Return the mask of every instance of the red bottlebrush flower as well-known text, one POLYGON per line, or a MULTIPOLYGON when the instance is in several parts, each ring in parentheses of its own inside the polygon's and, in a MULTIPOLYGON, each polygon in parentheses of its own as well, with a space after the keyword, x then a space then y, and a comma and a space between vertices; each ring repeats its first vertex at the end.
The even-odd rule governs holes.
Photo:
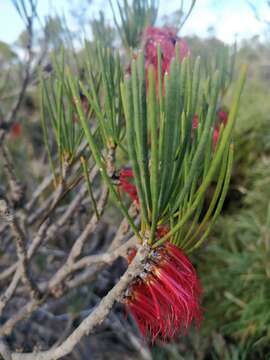
MULTIPOLYGON (((224 126, 226 126, 228 119, 228 112, 223 110, 218 110, 216 116, 217 114, 217 121, 216 125, 214 129, 213 136, 213 147, 215 148, 218 141, 219 135, 219 130, 220 124, 224 124, 224 126)), ((192 121, 192 129, 194 130, 198 128, 199 123, 199 119, 197 114, 195 114, 192 121)))
POLYGON ((152 342, 158 339, 166 341, 179 334, 185 334, 193 322, 199 327, 202 317, 202 313, 200 305, 200 299, 202 291, 200 283, 195 270, 187 256, 177 247, 168 242, 156 250, 152 252, 144 273, 129 287, 124 302, 128 311, 132 314, 144 336, 150 336, 152 342))
POLYGON ((138 205, 139 201, 136 186, 128 180, 134 178, 132 169, 123 169, 120 171, 119 178, 119 184, 120 188, 130 196, 131 200, 136 202, 138 205))
POLYGON ((192 129, 197 129, 199 124, 199 118, 197 114, 195 114, 193 118, 192 125, 192 129))
POLYGON ((190 52, 187 44, 184 40, 179 38, 175 29, 171 28, 164 28, 148 27, 145 31, 143 35, 143 40, 145 56, 145 65, 147 70, 150 65, 153 65, 156 71, 156 75, 157 77, 158 67, 157 44, 161 45, 160 46, 162 57, 162 79, 167 71, 168 73, 171 61, 175 56, 175 50, 176 44, 179 44, 179 49, 180 59, 182 59, 187 56, 188 56, 190 52))
POLYGON ((224 124, 225 125, 227 124, 228 118, 228 113, 227 111, 219 110, 218 113, 217 112, 219 122, 224 124))
POLYGON ((215 128, 213 134, 213 146, 216 147, 219 137, 219 129, 217 128, 215 128))
POLYGON ((20 123, 18 122, 14 122, 11 127, 10 129, 10 133, 12 137, 16 138, 20 136, 22 132, 22 127, 20 123))
POLYGON ((143 35, 144 48, 145 50, 146 66, 149 66, 151 63, 156 69, 158 64, 157 51, 157 45, 159 44, 161 49, 162 57, 162 75, 164 75, 166 71, 169 71, 170 62, 175 56, 175 50, 176 44, 179 44, 179 48, 180 58, 182 59, 189 55, 189 49, 187 44, 184 40, 179 38, 175 29, 171 28, 162 28, 148 27, 145 31, 143 35))
POLYGON ((122 169, 120 172, 120 178, 132 178, 134 177, 133 170, 130 168, 124 168, 126 169, 122 169))
POLYGON ((213 134, 213 144, 214 148, 216 147, 219 137, 220 124, 224 124, 222 125, 226 126, 228 119, 228 112, 223 110, 219 110, 217 113, 218 123, 215 128, 213 134))

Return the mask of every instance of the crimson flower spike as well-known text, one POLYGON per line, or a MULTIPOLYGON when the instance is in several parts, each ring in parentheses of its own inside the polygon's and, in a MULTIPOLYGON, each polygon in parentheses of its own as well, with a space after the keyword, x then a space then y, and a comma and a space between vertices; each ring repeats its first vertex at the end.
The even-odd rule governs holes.
POLYGON ((216 146, 219 138, 220 126, 222 123, 225 127, 226 126, 228 119, 228 112, 222 109, 217 112, 217 124, 214 130, 213 135, 213 143, 214 149, 216 146))
MULTIPOLYGON (((179 53, 180 59, 182 60, 191 53, 190 52, 188 45, 185 40, 177 36, 177 30, 174 28, 163 28, 153 27, 149 26, 151 27, 147 27, 142 36, 142 46, 144 50, 145 60, 145 68, 147 72, 150 65, 153 65, 156 75, 156 79, 158 82, 158 58, 157 49, 158 45, 160 46, 162 62, 161 67, 162 80, 166 72, 169 72, 171 60, 176 57, 176 46, 178 43, 179 53)), ((126 72, 131 73, 131 65, 129 65, 126 72)), ((135 54, 134 59, 138 56, 135 54)))
MULTIPOLYGON (((131 284, 127 291, 124 301, 127 311, 132 314, 141 332, 144 337, 150 337, 153 344, 156 340, 167 341, 180 334, 186 334, 193 322, 198 327, 202 319, 202 313, 200 303, 202 289, 195 270, 187 256, 176 246, 167 242, 152 252, 146 266, 143 274, 131 284)), ((169 229, 163 226, 157 230, 157 236, 161 238, 169 229)), ((130 261, 135 254, 131 254, 130 261)))
POLYGON ((228 112, 225 110, 220 109, 217 113, 219 123, 224 123, 222 124, 226 125, 228 121, 228 112))
POLYGON ((202 317, 202 313, 200 305, 200 299, 202 291, 200 283, 195 270, 191 263, 184 253, 177 247, 171 243, 167 242, 152 253, 147 265, 145 271, 129 288, 126 296, 124 300, 128 312, 132 314, 143 336, 149 336, 152 342, 159 340, 167 341, 180 334, 186 334, 192 323, 199 327, 202 317))
POLYGON ((176 44, 178 44, 179 50, 180 59, 184 58, 190 54, 189 48, 187 44, 184 40, 177 36, 177 31, 173 28, 166 28, 148 27, 143 34, 143 45, 145 56, 145 61, 146 71, 150 65, 154 66, 156 72, 156 76, 158 76, 158 63, 157 46, 160 46, 162 61, 161 67, 162 77, 163 78, 166 72, 169 72, 170 65, 171 61, 176 55, 176 44))
POLYGON ((19 138, 22 133, 22 127, 20 123, 18 122, 14 122, 11 127, 10 129, 10 133, 13 138, 19 138))
POLYGON ((119 179, 119 186, 121 190, 128 194, 132 201, 136 201, 135 202, 138 206, 139 202, 136 186, 129 181, 134 177, 132 169, 128 168, 126 168, 120 170, 119 179))
MULTIPOLYGON (((215 148, 219 138, 220 126, 222 123, 225 127, 226 126, 228 119, 228 112, 225 110, 218 110, 217 113, 217 118, 216 125, 214 129, 213 136, 213 147, 215 148)), ((199 118, 197 114, 195 114, 193 118, 192 125, 193 130, 197 129, 199 125, 199 118)))
MULTIPOLYGON (((167 242, 152 252, 143 274, 129 286, 124 302, 128 312, 132 314, 141 332, 144 337, 149 336, 152 342, 159 340, 167 341, 179 334, 185 334, 193 322, 199 327, 202 317, 202 313, 200 305, 200 299, 202 291, 200 283, 195 270, 187 256, 176 246, 167 242)), ((121 189, 129 195, 132 200, 139 204, 137 191, 135 185, 130 182, 134 175, 132 169, 121 169, 119 176, 119 185, 121 189)), ((161 238, 169 232, 168 226, 160 226, 157 230, 157 238, 161 238)), ((129 264, 137 253, 133 248, 128 255, 129 264)))

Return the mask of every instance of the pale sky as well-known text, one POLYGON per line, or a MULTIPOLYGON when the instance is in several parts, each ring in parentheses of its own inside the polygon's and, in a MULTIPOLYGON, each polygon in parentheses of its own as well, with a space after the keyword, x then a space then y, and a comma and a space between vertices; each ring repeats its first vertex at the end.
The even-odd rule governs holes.
MULTIPOLYGON (((255 35, 259 35, 263 38, 266 28, 265 24, 257 20, 253 14, 247 0, 197 0, 195 7, 189 19, 182 30, 182 35, 190 35, 195 34, 201 36, 207 36, 207 29, 211 26, 215 27, 217 37, 222 40, 229 43, 233 42, 237 33, 238 39, 249 38, 255 35)), ((13 43, 23 29, 23 23, 15 10, 11 0, 0 0, 0 40, 13 43)), ((38 13, 43 17, 49 14, 53 10, 60 14, 66 14, 71 30, 75 30, 75 25, 68 14, 68 10, 71 4, 79 8, 81 4, 87 2, 82 0, 39 0, 38 13)), ((105 10, 105 14, 108 19, 112 18, 108 0, 94 0, 94 5, 87 6, 87 12, 92 15, 96 14, 99 8, 105 10)), ((160 7, 159 16, 171 13, 179 8, 181 0, 160 0, 160 7)), ((270 9, 267 5, 265 0, 250 0, 258 9, 260 16, 264 19, 270 21, 270 9)), ((191 0, 185 0, 184 4, 188 5, 191 0)))

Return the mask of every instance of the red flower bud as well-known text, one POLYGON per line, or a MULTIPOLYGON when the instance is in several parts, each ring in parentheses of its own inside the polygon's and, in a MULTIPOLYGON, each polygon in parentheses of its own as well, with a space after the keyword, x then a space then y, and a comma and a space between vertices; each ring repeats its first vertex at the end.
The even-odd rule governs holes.
POLYGON ((225 125, 227 124, 228 118, 228 113, 227 111, 219 110, 217 116, 218 114, 218 118, 219 122, 224 124, 225 125))
POLYGON ((192 129, 197 129, 199 124, 199 118, 197 114, 195 114, 193 118, 192 125, 192 129))
POLYGON ((10 133, 12 137, 16 138, 20 136, 22 133, 22 127, 20 123, 18 122, 14 122, 11 127, 10 129, 10 133))
POLYGON ((139 201, 136 186, 129 181, 128 179, 132 179, 133 177, 133 173, 132 169, 123 169, 120 171, 119 178, 119 186, 122 190, 128 194, 132 201, 135 201, 138 205, 139 201))
MULTIPOLYGON (((224 126, 226 126, 228 119, 228 113, 227 111, 219 110, 216 115, 217 115, 217 119, 213 134, 213 147, 215 148, 217 144, 219 136, 219 132, 220 124, 224 124, 224 126)), ((197 114, 195 114, 192 121, 192 129, 194 130, 198 128, 199 123, 199 119, 197 114)))
POLYGON ((215 128, 213 134, 213 146, 216 147, 219 137, 219 129, 217 128, 215 128))

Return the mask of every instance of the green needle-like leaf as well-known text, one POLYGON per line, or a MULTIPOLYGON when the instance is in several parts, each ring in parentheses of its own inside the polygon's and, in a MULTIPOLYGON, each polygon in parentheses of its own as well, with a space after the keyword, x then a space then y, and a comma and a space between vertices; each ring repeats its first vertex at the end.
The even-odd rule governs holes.
POLYGON ((157 241, 154 245, 154 247, 158 246, 171 237, 178 231, 179 231, 186 222, 194 212, 202 199, 217 170, 218 167, 222 160, 224 152, 226 147, 229 142, 231 134, 235 121, 239 104, 240 98, 246 77, 247 70, 247 66, 244 66, 239 77, 235 90, 233 98, 234 99, 229 116, 228 122, 223 132, 222 138, 215 152, 214 156, 207 174, 201 185, 198 190, 195 200, 175 227, 168 232, 163 238, 157 241))
POLYGON ((106 168, 104 161, 101 156, 97 145, 91 132, 84 113, 82 107, 80 100, 78 96, 78 90, 76 86, 75 82, 69 71, 67 75, 68 80, 74 100, 81 124, 83 128, 90 148, 96 163, 99 168, 102 177, 104 181, 110 190, 114 200, 121 211, 126 218, 139 240, 141 237, 134 223, 130 217, 126 208, 121 201, 107 173, 106 168))
POLYGON ((151 192, 152 206, 151 229, 151 236, 150 241, 153 241, 155 235, 157 222, 158 218, 158 205, 159 183, 159 168, 158 145, 158 106, 156 96, 156 85, 154 68, 151 66, 148 71, 148 91, 149 93, 147 107, 148 105, 148 117, 150 126, 151 140, 151 153, 150 168, 151 192))
POLYGON ((135 116, 133 106, 132 88, 131 79, 126 79, 124 84, 122 84, 121 90, 124 107, 125 115, 127 123, 127 137, 129 150, 129 154, 135 178, 135 182, 139 197, 141 209, 142 209, 142 220, 146 225, 148 217, 147 211, 147 207, 145 199, 145 195, 143 191, 143 188, 141 180, 140 167, 139 162, 137 157, 136 146, 137 138, 133 135, 135 135, 134 119, 135 116))

